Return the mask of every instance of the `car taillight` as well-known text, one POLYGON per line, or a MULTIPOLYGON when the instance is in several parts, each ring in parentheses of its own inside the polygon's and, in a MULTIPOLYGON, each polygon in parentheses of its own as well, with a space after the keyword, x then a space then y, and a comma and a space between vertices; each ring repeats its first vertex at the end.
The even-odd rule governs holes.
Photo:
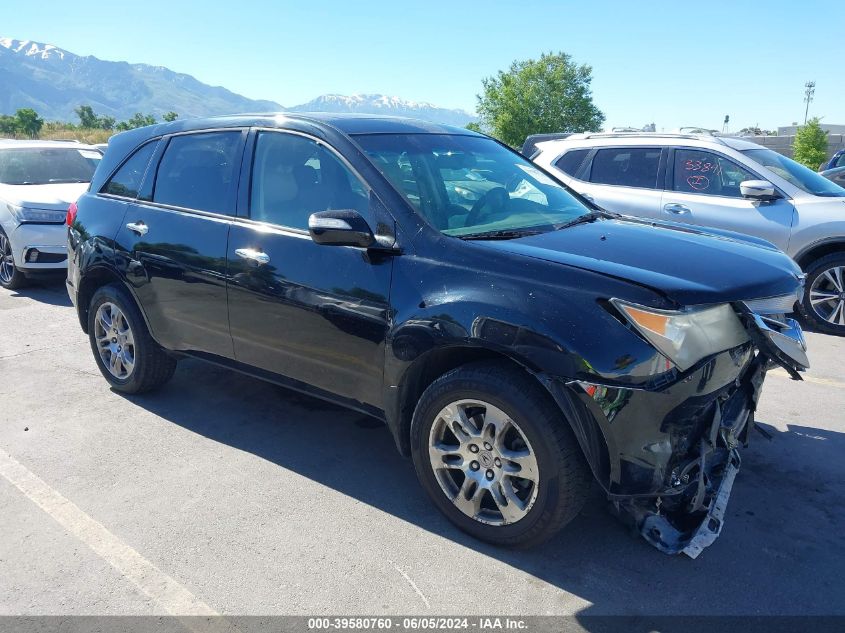
POLYGON ((77 204, 74 202, 69 205, 67 213, 65 222, 67 226, 71 226, 75 220, 77 213, 78 209, 77 204))

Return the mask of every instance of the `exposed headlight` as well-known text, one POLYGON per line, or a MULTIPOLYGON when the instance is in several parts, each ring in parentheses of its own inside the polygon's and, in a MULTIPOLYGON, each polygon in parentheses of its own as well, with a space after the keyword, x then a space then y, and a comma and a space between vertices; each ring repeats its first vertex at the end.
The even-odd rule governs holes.
POLYGON ((623 313, 631 324, 657 349, 683 371, 691 367, 700 360, 709 356, 741 345, 749 340, 749 335, 729 303, 703 308, 690 308, 679 311, 664 311, 612 299, 613 305, 623 313))
POLYGON ((7 204, 7 207, 12 215, 20 222, 64 223, 67 211, 61 211, 34 209, 7 204))

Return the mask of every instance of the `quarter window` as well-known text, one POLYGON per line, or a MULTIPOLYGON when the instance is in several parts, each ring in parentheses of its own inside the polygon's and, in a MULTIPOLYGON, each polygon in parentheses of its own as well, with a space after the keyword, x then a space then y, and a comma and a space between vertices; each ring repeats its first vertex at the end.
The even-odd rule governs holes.
POLYGON ((555 162, 555 166, 568 175, 575 177, 590 150, 588 149, 575 149, 567 152, 555 162))
POLYGON ((102 189, 103 193, 122 197, 137 198, 149 162, 157 142, 153 141, 144 145, 139 149, 123 164, 102 189))
POLYGON ((260 132, 256 141, 250 197, 250 215, 252 219, 292 228, 307 230, 309 216, 317 211, 353 209, 365 216, 369 206, 367 189, 336 155, 324 146, 311 139, 293 134, 274 132, 260 132))
POLYGON ((744 181, 758 179, 755 175, 723 156, 707 151, 691 149, 679 149, 675 151, 673 186, 674 191, 741 198, 740 183, 744 181))
POLYGON ((241 131, 222 131, 175 136, 171 139, 159 164, 152 200, 157 203, 210 212, 232 214, 232 188, 236 172, 235 168, 237 151, 240 146, 241 131))
POLYGON ((656 189, 657 178, 661 152, 661 148, 611 148, 598 150, 593 158, 590 179, 592 183, 656 189))

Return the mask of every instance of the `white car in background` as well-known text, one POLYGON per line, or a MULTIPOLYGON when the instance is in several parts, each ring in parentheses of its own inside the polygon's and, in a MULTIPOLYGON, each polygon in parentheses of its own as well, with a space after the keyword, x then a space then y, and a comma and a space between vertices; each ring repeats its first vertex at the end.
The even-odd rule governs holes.
POLYGON ((66 270, 66 234, 65 221, 69 205, 77 200, 87 188, 102 155, 98 149, 75 142, 0 140, 0 285, 8 289, 19 288, 28 278, 59 273, 66 270))
MULTIPOLYGON (((564 135, 539 135, 528 139, 522 151, 537 164, 558 176, 563 182, 604 209, 628 215, 732 231, 766 239, 791 256, 806 273, 805 293, 797 308, 817 330, 845 336, 845 190, 819 174, 774 151, 740 138, 689 134, 637 133, 593 133, 564 135)), ((784 312, 792 312, 792 306, 784 306, 784 312)))

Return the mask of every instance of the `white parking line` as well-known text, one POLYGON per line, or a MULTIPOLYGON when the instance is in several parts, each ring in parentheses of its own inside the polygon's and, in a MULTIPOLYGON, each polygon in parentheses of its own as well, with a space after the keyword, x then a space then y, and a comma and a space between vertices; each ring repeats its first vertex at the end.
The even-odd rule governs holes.
POLYGON ((158 568, 55 490, 7 453, 0 448, 0 475, 12 484, 70 533, 85 544, 168 613, 179 616, 189 615, 200 616, 218 615, 216 611, 193 595, 190 591, 158 568))

